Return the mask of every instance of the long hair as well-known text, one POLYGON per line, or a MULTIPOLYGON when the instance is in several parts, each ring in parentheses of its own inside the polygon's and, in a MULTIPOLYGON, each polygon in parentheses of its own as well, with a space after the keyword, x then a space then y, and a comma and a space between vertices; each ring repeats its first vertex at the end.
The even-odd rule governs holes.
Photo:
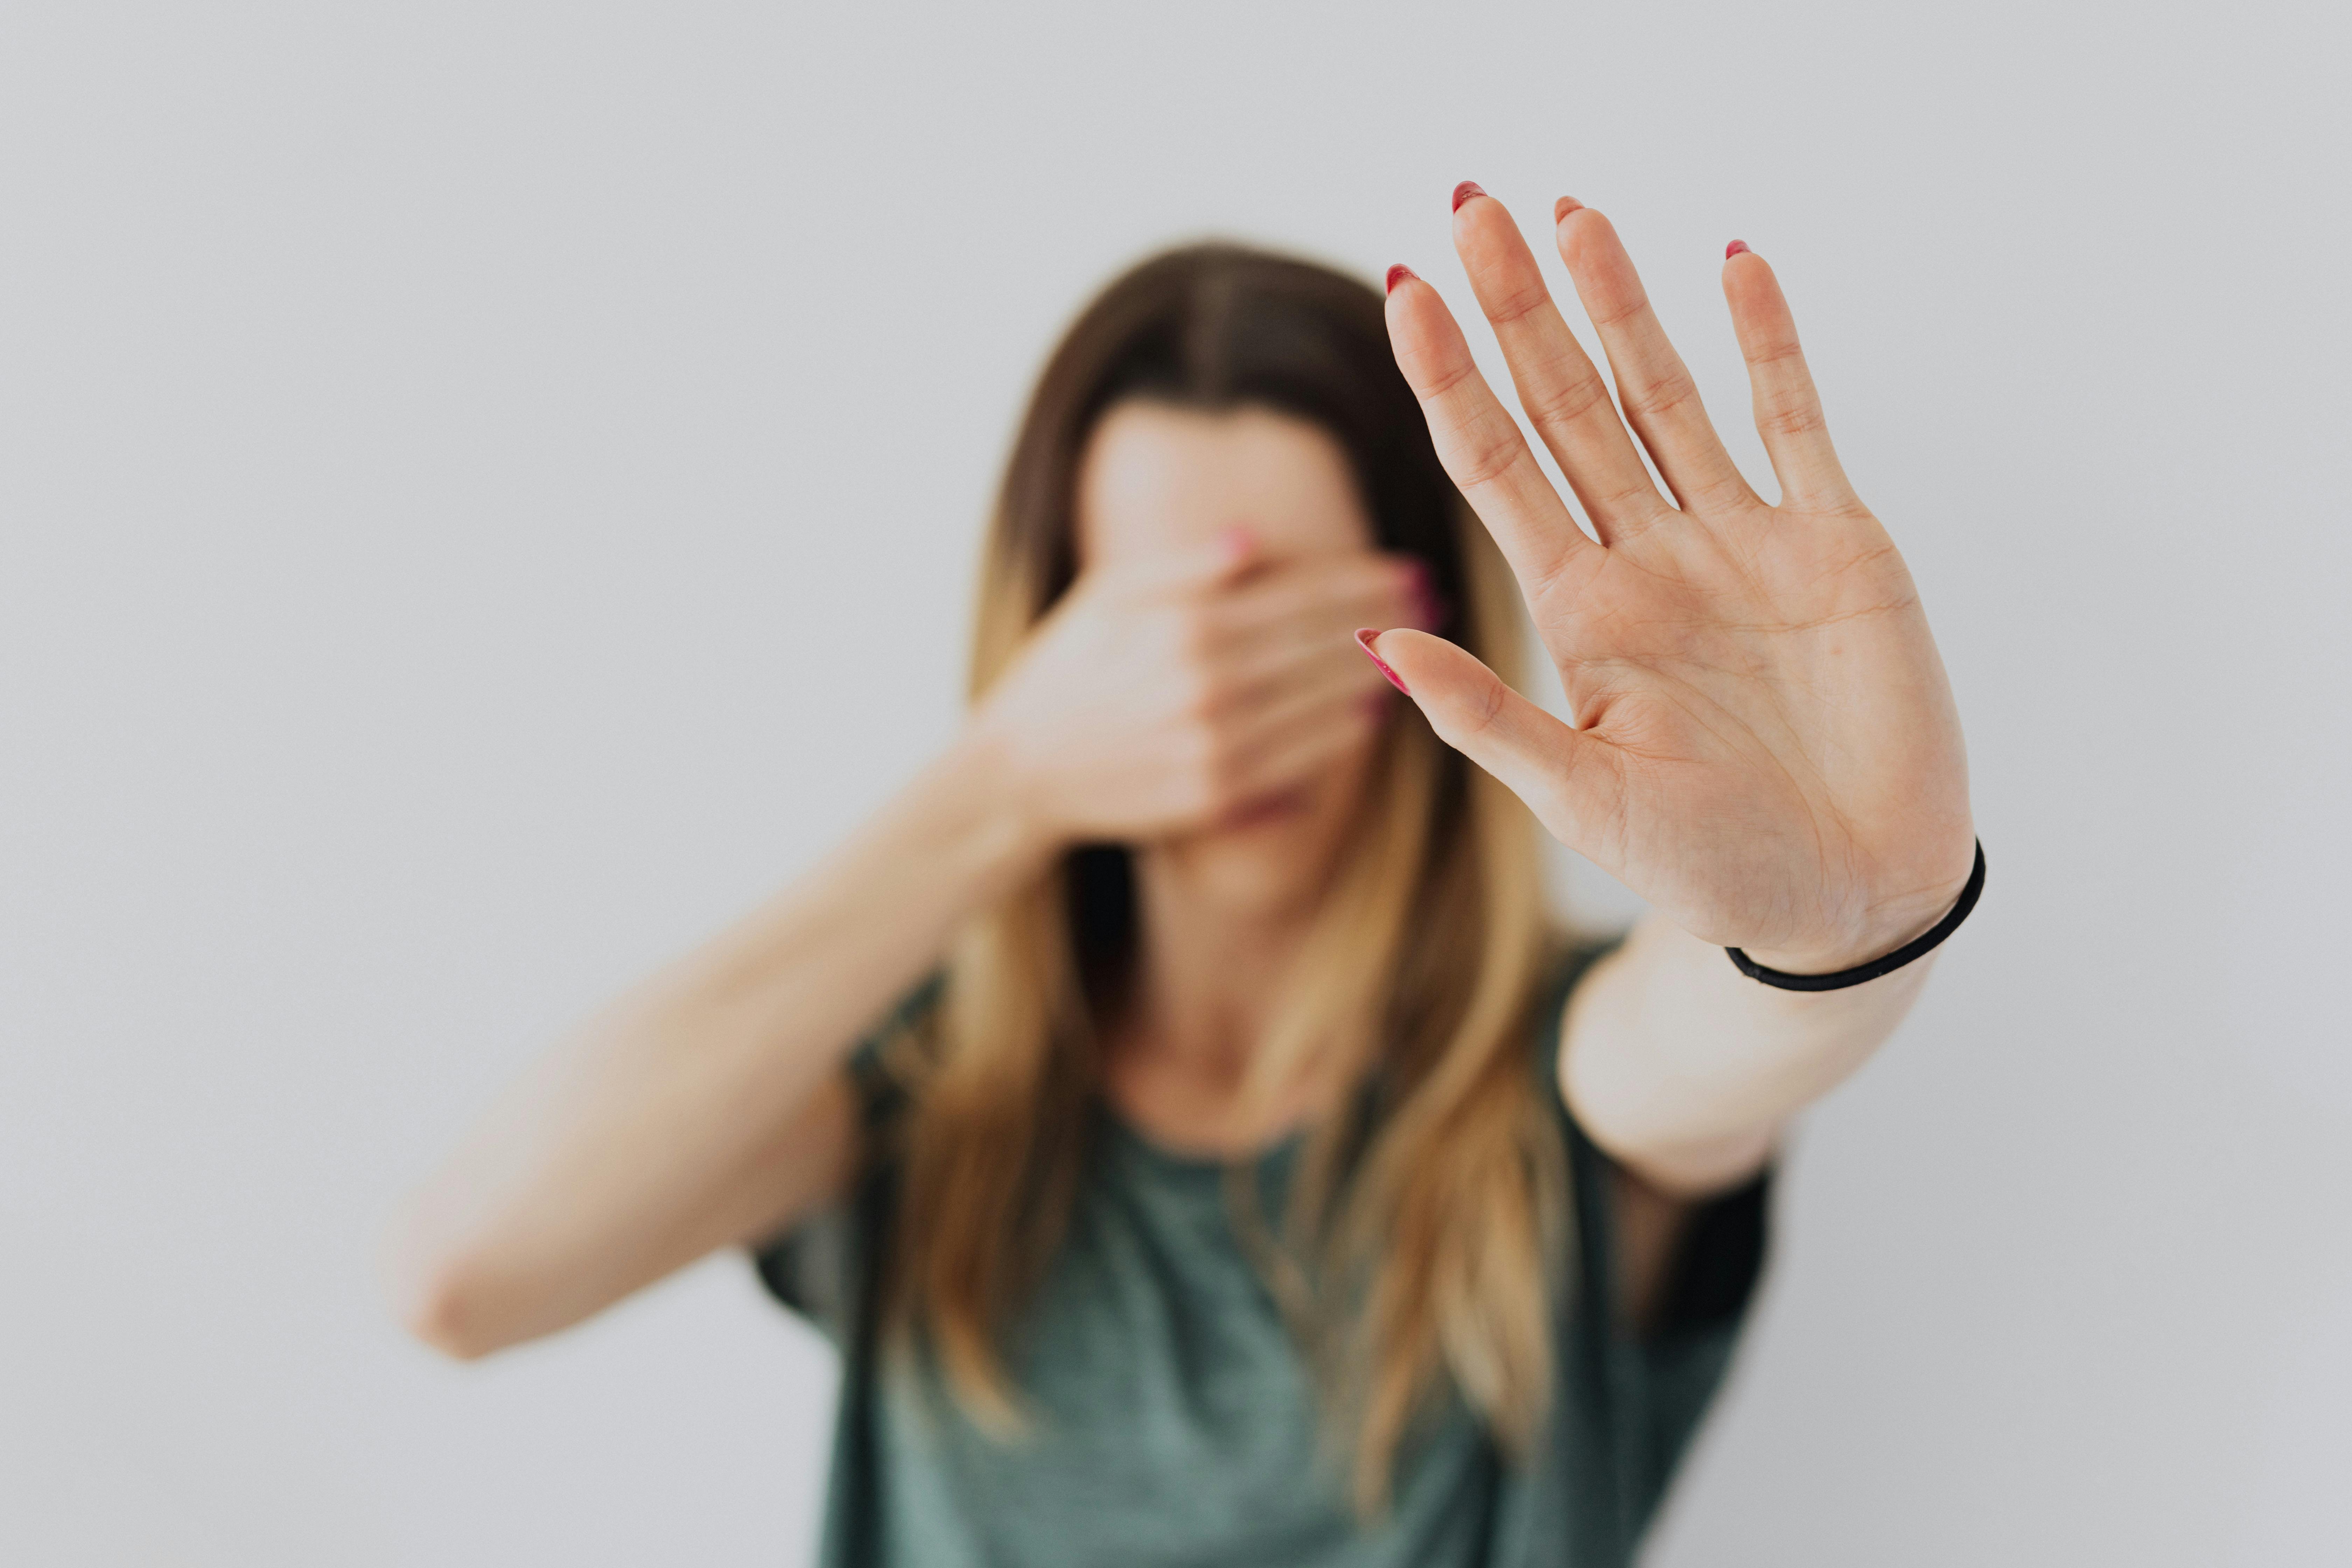
MULTIPOLYGON (((1534 1442, 1550 1387, 1547 1257, 1557 1257, 1568 1205, 1555 1117, 1529 1064, 1526 1029, 1554 935, 1544 910, 1532 819, 1509 792, 1441 742, 1409 706, 1382 732, 1369 786, 1244 1089, 1269 1093, 1318 1068, 1359 1086, 1354 1109, 1313 1129, 1276 1243, 1244 1203, 1242 1226, 1313 1361, 1329 1423, 1351 1457, 1351 1494, 1367 1514, 1385 1505, 1400 1443, 1455 1389, 1512 1455, 1534 1442)), ((1419 556, 1454 613, 1444 633, 1512 680, 1519 641, 1513 579, 1440 467, 1417 404, 1392 361, 1378 293, 1315 263, 1215 243, 1161 253, 1116 279, 1079 316, 1045 365, 1014 440, 982 562, 968 691, 976 702, 1076 575, 1076 470, 1092 426, 1114 402, 1137 396, 1202 409, 1263 406, 1314 422, 1347 451, 1381 549, 1419 556)), ((919 1333, 961 1405, 983 1428, 1008 1436, 1022 1426, 1021 1399, 1001 1355, 1001 1330, 1039 1281, 1065 1232, 1086 1156, 1087 1113, 1101 1071, 1096 1024, 1132 960, 1137 931, 1129 851, 1100 844, 1071 850, 1048 875, 970 922, 950 945, 942 998, 898 1060, 915 1090, 884 1300, 895 1344, 919 1333)))

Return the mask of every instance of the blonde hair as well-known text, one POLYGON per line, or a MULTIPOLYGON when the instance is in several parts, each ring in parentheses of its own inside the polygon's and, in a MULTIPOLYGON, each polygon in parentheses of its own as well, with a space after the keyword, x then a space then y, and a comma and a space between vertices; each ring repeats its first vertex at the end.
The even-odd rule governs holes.
MULTIPOLYGON (((1551 1387, 1549 1259, 1563 1256, 1567 1179, 1554 1109, 1529 1060, 1530 1012, 1557 939, 1545 913, 1534 825, 1515 796, 1440 742, 1409 706, 1383 731, 1368 789, 1245 1087, 1271 1096, 1314 1070, 1367 1087, 1371 1114, 1331 1116, 1310 1132, 1278 1237, 1265 1231, 1244 1183, 1233 1184, 1238 1222, 1311 1358, 1360 1510, 1385 1504, 1399 1445, 1452 1386, 1513 1455, 1536 1441, 1551 1387)), ((950 945, 942 996, 893 1058, 912 1089, 903 1185, 885 1282, 887 1321, 895 1345, 920 1337, 974 1422, 1003 1436, 1022 1428, 1021 1401, 1002 1357, 1000 1332, 1041 1279, 1064 1235, 1084 1164, 1086 1121, 1101 1068, 1097 1026, 1108 976, 1132 942, 1120 849, 1074 851, 1047 876, 969 923, 950 945)), ((973 700, 986 692, 1072 573, 1069 479, 1086 427, 1122 395, 1271 402, 1323 420, 1357 451, 1389 438, 1396 405, 1334 412, 1275 374, 1306 360, 1311 377, 1359 373, 1367 331, 1424 449, 1427 433, 1391 363, 1371 290, 1320 267, 1232 247, 1200 247, 1158 258, 1114 283, 1065 338, 1031 401, 982 559, 969 686, 973 700), (1300 349, 1301 318, 1340 342, 1300 349), (1246 358, 1272 335, 1280 352, 1254 374, 1246 358)), ((1441 476, 1411 522, 1381 521, 1423 554, 1459 605, 1448 634, 1509 680, 1519 664, 1517 587, 1497 551, 1441 476)), ((1376 520, 1386 492, 1366 483, 1376 520)))

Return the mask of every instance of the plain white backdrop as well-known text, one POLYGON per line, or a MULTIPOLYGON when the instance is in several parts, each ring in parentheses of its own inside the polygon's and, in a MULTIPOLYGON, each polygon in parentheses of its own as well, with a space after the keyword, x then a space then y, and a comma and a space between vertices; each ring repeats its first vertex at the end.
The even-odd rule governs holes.
MULTIPOLYGON (((1372 276, 1403 259, 1469 310, 1446 240, 1450 186, 1475 177, 1546 243, 1551 199, 1570 192, 1614 217, 1737 452, 1766 476, 1716 279, 1724 242, 1742 237, 1780 270, 1850 469, 1919 578, 1965 712, 1990 890, 1883 1058, 1808 1118, 1790 1155, 1764 1307, 1649 1557, 1654 1566, 2341 1563, 2352 1525, 2352 1079, 2347 719, 2352 710, 2343 18, 2323 4, 1289 5, 153 5, 19 1, 0 66, 0 1558, 68 1565, 804 1563, 813 1549, 834 1374, 823 1345, 721 1257, 556 1340, 459 1368, 404 1342, 379 1301, 373 1258, 383 1215, 502 1082, 601 1001, 803 868, 946 740, 956 719, 969 571, 1000 452, 1041 353, 1091 288, 1155 245, 1215 232, 1290 246, 1372 276)), ((1625 917, 1624 897, 1562 857, 1565 894, 1594 923, 1625 917)))

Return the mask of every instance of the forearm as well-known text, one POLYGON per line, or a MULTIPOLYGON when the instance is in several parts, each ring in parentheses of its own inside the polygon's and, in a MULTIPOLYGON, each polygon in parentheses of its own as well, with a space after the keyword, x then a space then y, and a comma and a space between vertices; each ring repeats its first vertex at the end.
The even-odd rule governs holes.
POLYGON ((394 1227, 393 1269, 410 1321, 423 1337, 463 1355, 562 1329, 712 1249, 782 1224, 821 1201, 836 1186, 854 1151, 840 1068, 859 1034, 935 962, 957 924, 1044 867, 1050 849, 1023 819, 987 742, 967 738, 927 769, 835 852, 765 905, 614 999, 500 1099, 447 1163, 408 1203, 394 1227))
POLYGON ((1720 947, 1703 942, 1654 914, 1575 991, 1565 1023, 1561 1088, 1580 1121, 1601 1144, 1646 1180, 1668 1192, 1696 1195, 1729 1185, 1759 1169, 1786 1120, 1855 1070, 1894 1032, 1924 986, 1934 953, 1862 986, 1821 993, 1791 992, 1759 984, 1736 971, 1720 947))

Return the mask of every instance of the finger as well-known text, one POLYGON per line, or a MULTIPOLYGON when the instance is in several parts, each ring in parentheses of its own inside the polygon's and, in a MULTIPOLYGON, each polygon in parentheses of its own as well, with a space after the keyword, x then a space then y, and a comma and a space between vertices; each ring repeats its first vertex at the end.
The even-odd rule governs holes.
POLYGON ((1236 752, 1261 749, 1291 728, 1312 721, 1326 711, 1364 703, 1367 698, 1387 698, 1390 689, 1373 666, 1360 655, 1351 637, 1331 642, 1327 650, 1286 670, 1280 677, 1236 692, 1221 717, 1223 733, 1236 752))
POLYGON ((1401 268, 1393 270, 1387 308, 1388 327, 1396 361, 1423 406, 1443 466, 1496 542, 1524 587, 1531 591, 1563 580, 1578 562, 1601 548, 1581 531, 1536 461, 1517 423, 1500 404, 1478 371, 1458 326, 1433 289, 1401 268))
POLYGON ((1247 594, 1265 596, 1267 616, 1238 626, 1213 621, 1193 670, 1195 711, 1229 731, 1274 707, 1335 687, 1360 696, 1377 686, 1378 679, 1352 645, 1353 627, 1366 624, 1427 625, 1428 602, 1419 586, 1419 575, 1403 571, 1401 557, 1360 552, 1350 559, 1268 569, 1284 591, 1276 596, 1265 582, 1227 590, 1219 597, 1227 602, 1247 594))
POLYGON ((1268 641, 1304 641, 1319 647, 1365 624, 1409 624, 1433 627, 1440 606, 1430 584, 1427 564, 1418 559, 1399 554, 1362 552, 1338 558, 1324 557, 1269 570, 1216 595, 1206 612, 1221 640, 1236 647, 1255 647, 1268 641))
POLYGON ((1335 701, 1327 700, 1278 730, 1257 738, 1241 753, 1235 774, 1235 794, 1243 801, 1313 780, 1321 769, 1349 748, 1369 740, 1380 723, 1391 715, 1392 706, 1401 701, 1382 685, 1378 694, 1355 693, 1335 701))
POLYGON ((1607 742, 1578 731, 1516 692, 1470 653, 1449 641, 1410 630, 1394 629, 1364 637, 1365 650, 1391 669, 1442 740, 1467 756, 1517 795, 1552 835, 1570 847, 1590 854, 1603 843, 1609 826, 1622 811, 1622 774, 1616 752, 1607 742))
POLYGON ((1228 524, 1206 539, 1188 542, 1166 551, 1138 557, 1115 569, 1132 587, 1172 594, 1197 593, 1234 584, 1262 565, 1264 551, 1255 532, 1244 524, 1228 524))
POLYGON ((1630 258, 1607 218, 1594 210, 1580 206, 1562 216, 1556 229, 1559 246, 1583 305, 1601 337, 1627 418, 1682 508, 1689 511, 1713 503, 1757 501, 1706 417, 1692 376, 1663 331, 1630 258))
POLYGON ((1853 491, 1831 442, 1818 396, 1803 356, 1792 318, 1771 267, 1737 240, 1724 263, 1723 286, 1751 384, 1756 425, 1782 491, 1783 503, 1818 508, 1853 501, 1853 491))
POLYGON ((1501 345, 1523 408, 1563 471, 1604 545, 1629 535, 1668 510, 1615 408, 1608 388, 1560 314, 1519 229, 1501 203, 1473 186, 1455 208, 1453 237, 1477 299, 1501 345))
POLYGON ((1378 614, 1345 621, 1316 617, 1313 621, 1271 632, 1222 653, 1209 663, 1209 680, 1233 700, 1244 702, 1282 688, 1313 679, 1317 671, 1338 669, 1354 675, 1367 668, 1352 644, 1354 628, 1365 625, 1420 626, 1397 613, 1405 606, 1389 604, 1390 619, 1378 614))

